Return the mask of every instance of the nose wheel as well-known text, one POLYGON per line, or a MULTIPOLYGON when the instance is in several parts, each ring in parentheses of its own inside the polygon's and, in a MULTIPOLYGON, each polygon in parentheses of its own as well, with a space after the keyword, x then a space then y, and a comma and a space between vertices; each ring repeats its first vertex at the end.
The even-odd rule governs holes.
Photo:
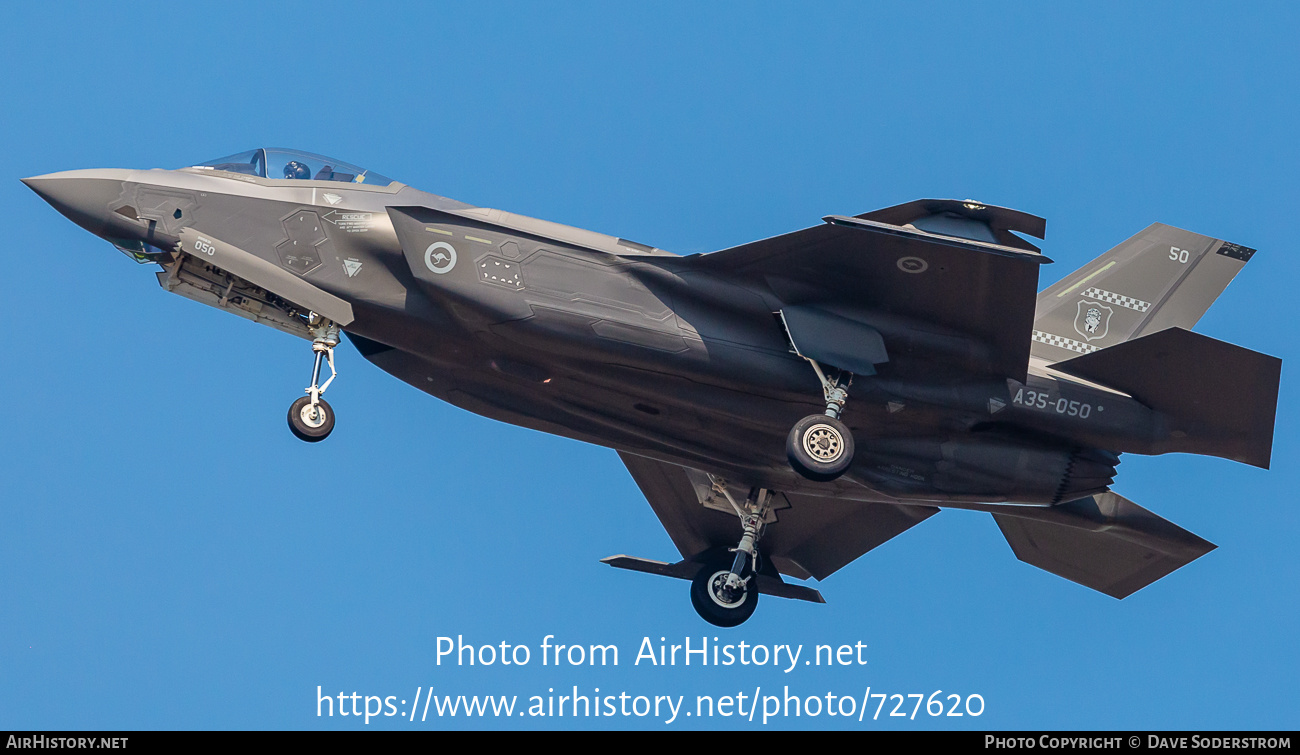
POLYGON ((334 365, 333 348, 339 344, 339 328, 331 322, 313 313, 309 319, 309 326, 314 337, 312 347, 315 356, 311 384, 306 390, 306 395, 295 400, 289 409, 287 418, 291 432, 298 438, 306 442, 319 442, 329 436, 335 425, 335 415, 330 405, 321 396, 337 375, 334 365), (322 386, 319 381, 323 362, 328 364, 331 374, 322 386))
POLYGON ((327 437, 333 430, 336 420, 331 406, 321 397, 314 406, 309 396, 304 396, 294 401, 288 412, 288 421, 290 429, 297 438, 306 442, 318 442, 327 437))

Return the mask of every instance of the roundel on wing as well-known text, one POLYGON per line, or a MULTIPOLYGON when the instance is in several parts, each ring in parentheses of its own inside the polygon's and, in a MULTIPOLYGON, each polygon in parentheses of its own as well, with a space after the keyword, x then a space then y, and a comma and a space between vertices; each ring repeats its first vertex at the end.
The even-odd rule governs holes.
POLYGON ((901 258, 896 262, 896 266, 903 272, 913 274, 917 274, 925 272, 930 265, 922 258, 911 256, 901 258))
POLYGON ((424 258, 426 266, 432 273, 441 275, 450 272, 455 266, 457 259, 457 253, 453 246, 446 242, 439 241, 431 244, 425 249, 424 258))

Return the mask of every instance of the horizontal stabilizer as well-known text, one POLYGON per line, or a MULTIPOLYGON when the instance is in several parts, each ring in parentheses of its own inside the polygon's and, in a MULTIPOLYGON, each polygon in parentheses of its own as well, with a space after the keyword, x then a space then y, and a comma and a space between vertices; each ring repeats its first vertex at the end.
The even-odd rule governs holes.
MULTIPOLYGON (((620 555, 603 558, 602 562, 618 568, 687 580, 692 580, 705 565, 701 562, 688 560, 671 563, 620 555)), ((772 596, 818 603, 826 603, 819 591, 813 588, 784 582, 780 577, 759 573, 755 578, 759 593, 772 596)))
POLYGON ((1112 492, 1108 492, 1047 508, 1023 507, 992 515, 1017 557, 1022 561, 1116 598, 1124 598, 1213 550, 1216 546, 1112 492))
POLYGON ((1170 439, 1157 442, 1151 453, 1176 451, 1217 456, 1265 468, 1269 467, 1282 360, 1179 328, 1171 328, 1052 365, 1053 369, 1124 391, 1154 410, 1168 416, 1170 439))

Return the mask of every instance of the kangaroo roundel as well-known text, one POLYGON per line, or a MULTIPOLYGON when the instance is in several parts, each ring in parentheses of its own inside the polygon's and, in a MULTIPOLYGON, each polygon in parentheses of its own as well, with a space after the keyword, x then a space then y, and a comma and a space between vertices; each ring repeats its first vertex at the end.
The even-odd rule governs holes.
POLYGON ((431 272, 441 275, 451 271, 455 265, 457 257, 455 249, 449 244, 445 242, 436 242, 431 244, 426 248, 424 257, 426 265, 431 272))

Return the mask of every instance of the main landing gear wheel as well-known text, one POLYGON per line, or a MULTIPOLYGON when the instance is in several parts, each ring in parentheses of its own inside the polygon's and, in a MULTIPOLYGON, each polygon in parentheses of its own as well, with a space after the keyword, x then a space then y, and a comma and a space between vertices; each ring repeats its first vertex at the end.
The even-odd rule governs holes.
POLYGON ((852 433, 840 419, 823 414, 807 416, 794 425, 787 439, 787 455, 791 467, 804 477, 814 481, 831 481, 842 475, 852 463, 855 451, 852 433))
MULTIPOLYGON (((692 605, 700 616, 709 623, 724 628, 737 626, 750 618, 756 609, 759 596, 754 580, 750 579, 734 587, 728 587, 728 578, 731 574, 732 563, 719 561, 711 563, 699 572, 692 581, 690 591, 692 605)), ((746 579, 753 574, 747 566, 744 571, 746 579)))
POLYGON ((773 500, 770 490, 752 487, 743 505, 737 503, 724 479, 709 474, 712 490, 726 500, 741 520, 742 536, 736 548, 730 550, 730 554, 718 553, 707 558, 703 567, 692 580, 690 592, 693 607, 706 622, 721 627, 734 627, 746 621, 756 609, 759 596, 757 574, 760 568, 760 555, 757 544, 763 533, 773 500))
POLYGON ((787 438, 787 456, 792 469, 807 479, 818 482, 828 482, 840 477, 852 464, 855 450, 851 431, 840 419, 848 399, 848 387, 852 384, 853 374, 840 370, 831 379, 816 360, 800 354, 812 367, 822 385, 826 406, 824 414, 806 416, 795 424, 787 438))
POLYGON ((303 396, 294 401, 288 412, 288 423, 291 430, 296 437, 306 442, 318 442, 325 439, 335 427, 335 415, 329 404, 322 398, 318 398, 314 407, 310 396, 303 396))

